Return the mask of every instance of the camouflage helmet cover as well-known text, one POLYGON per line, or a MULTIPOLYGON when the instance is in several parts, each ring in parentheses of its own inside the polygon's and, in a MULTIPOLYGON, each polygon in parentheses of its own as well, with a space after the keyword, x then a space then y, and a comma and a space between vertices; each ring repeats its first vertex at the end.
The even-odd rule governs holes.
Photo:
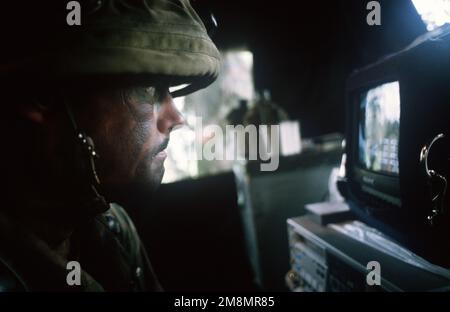
MULTIPOLYGON (((0 65, 0 75, 8 77, 32 76, 47 79, 60 79, 77 77, 114 76, 140 77, 144 79, 153 79, 157 77, 171 77, 175 83, 187 83, 188 87, 179 91, 177 95, 182 95, 207 86, 217 78, 220 62, 220 55, 216 47, 209 37, 202 21, 192 7, 188 0, 80 0, 81 10, 81 25, 68 26, 66 22, 67 10, 66 6, 69 1, 62 1, 58 8, 54 1, 48 1, 57 7, 49 8, 49 3, 45 4, 47 18, 43 22, 45 26, 37 27, 41 32, 39 41, 34 38, 29 38, 24 47, 23 40, 14 35, 9 37, 13 42, 8 42, 8 35, 5 40, 6 50, 10 50, 10 57, 2 57, 0 65), (14 50, 23 49, 17 54, 14 50)), ((33 23, 33 17, 25 15, 25 22, 33 23)), ((28 37, 34 32, 28 30, 28 37)), ((26 36, 27 32, 21 35, 26 36)))

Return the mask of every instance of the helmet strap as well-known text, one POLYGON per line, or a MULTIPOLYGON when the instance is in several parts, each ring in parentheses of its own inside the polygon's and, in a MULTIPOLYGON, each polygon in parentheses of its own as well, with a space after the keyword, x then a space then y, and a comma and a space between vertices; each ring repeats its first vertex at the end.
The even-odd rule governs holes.
POLYGON ((75 133, 78 147, 81 151, 83 167, 87 172, 89 188, 88 187, 89 201, 88 206, 90 212, 92 212, 96 214, 104 212, 109 209, 109 205, 103 196, 98 191, 101 183, 96 170, 95 161, 99 159, 100 156, 95 149, 94 140, 78 127, 70 104, 64 101, 65 109, 75 133))

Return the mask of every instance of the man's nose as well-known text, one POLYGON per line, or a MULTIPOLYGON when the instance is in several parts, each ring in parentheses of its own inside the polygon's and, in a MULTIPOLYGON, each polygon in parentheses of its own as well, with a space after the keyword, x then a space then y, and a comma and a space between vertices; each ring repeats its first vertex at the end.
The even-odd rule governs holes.
POLYGON ((167 94, 161 104, 161 107, 158 113, 157 121, 157 125, 158 131, 166 135, 169 135, 171 131, 177 127, 181 126, 185 124, 185 120, 182 115, 178 110, 175 105, 173 99, 170 94, 167 94))

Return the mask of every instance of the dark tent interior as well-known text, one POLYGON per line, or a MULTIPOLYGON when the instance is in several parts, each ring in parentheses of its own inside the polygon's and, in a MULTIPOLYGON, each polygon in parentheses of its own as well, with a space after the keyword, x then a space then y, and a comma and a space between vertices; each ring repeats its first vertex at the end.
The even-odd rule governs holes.
POLYGON ((31 290, 169 291, 178 294, 198 292, 335 292, 450 291, 450 193, 447 188, 450 171, 450 0, 334 0, 330 1, 193 0, 84 0, 59 3, 33 1, 25 11, 20 1, 1 11, 0 87, 4 96, 2 169, 7 186, 1 188, 4 202, 0 210, 0 293, 5 275, 13 281, 7 285, 27 289, 28 281, 12 270, 17 262, 29 278, 31 290), (76 273, 85 285, 66 279, 69 257, 86 271, 76 273), (82 17, 76 18, 77 2, 81 2, 82 17), (26 255, 35 249, 42 260, 26 255))
POLYGON ((180 291, 289 290, 285 278, 290 266, 290 255, 286 220, 305 213, 305 205, 330 199, 330 183, 333 169, 340 166, 343 151, 340 144, 346 130, 346 91, 347 79, 354 70, 370 64, 409 45, 414 39, 427 32, 426 26, 410 0, 380 1, 382 25, 370 26, 366 23, 367 1, 354 0, 330 1, 284 1, 272 2, 251 0, 243 1, 209 1, 195 0, 193 4, 207 26, 213 29, 213 39, 221 51, 244 49, 253 53, 253 79, 256 92, 269 91, 273 102, 277 103, 293 120, 300 120, 302 137, 318 145, 328 141, 337 142, 338 147, 307 150, 296 156, 281 157, 279 169, 274 172, 259 172, 250 162, 243 172, 235 170, 203 177, 190 178, 162 185, 150 208, 143 199, 134 203, 136 218, 151 259, 164 287, 169 290, 180 291), (215 16, 218 26, 212 27, 211 14, 215 16))
POLYGON ((375 27, 366 24, 367 2, 358 0, 322 2, 314 1, 298 3, 287 1, 276 3, 249 0, 240 2, 206 1, 197 0, 201 12, 213 12, 217 18, 218 28, 213 39, 223 49, 246 46, 254 53, 254 77, 256 89, 269 89, 275 102, 283 106, 293 118, 301 118, 304 136, 311 137, 338 131, 344 132, 344 111, 345 81, 353 70, 373 62, 385 55, 397 51, 411 43, 417 36, 426 32, 426 28, 410 0, 392 1, 380 1, 382 25, 375 27))

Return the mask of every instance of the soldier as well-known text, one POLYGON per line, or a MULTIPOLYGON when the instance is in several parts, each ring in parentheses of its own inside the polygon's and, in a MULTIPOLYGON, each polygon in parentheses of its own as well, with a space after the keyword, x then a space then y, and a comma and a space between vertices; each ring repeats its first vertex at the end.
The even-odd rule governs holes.
POLYGON ((193 92, 212 83, 218 75, 219 52, 208 36, 205 26, 187 0, 102 0, 98 1, 80 1, 80 25, 67 25, 67 1, 34 1, 27 4, 1 4, 1 30, 2 50, 0 60, 3 147, 1 161, 3 182, 0 212, 0 290, 13 291, 126 291, 161 290, 133 224, 127 214, 120 206, 123 196, 139 188, 154 190, 160 184, 164 171, 165 150, 172 130, 184 122, 173 102, 173 97, 193 92), (72 261, 79 263, 81 270, 80 281, 68 278, 67 264, 72 261), (187 87, 173 93, 169 93, 169 87, 182 84, 187 87))

